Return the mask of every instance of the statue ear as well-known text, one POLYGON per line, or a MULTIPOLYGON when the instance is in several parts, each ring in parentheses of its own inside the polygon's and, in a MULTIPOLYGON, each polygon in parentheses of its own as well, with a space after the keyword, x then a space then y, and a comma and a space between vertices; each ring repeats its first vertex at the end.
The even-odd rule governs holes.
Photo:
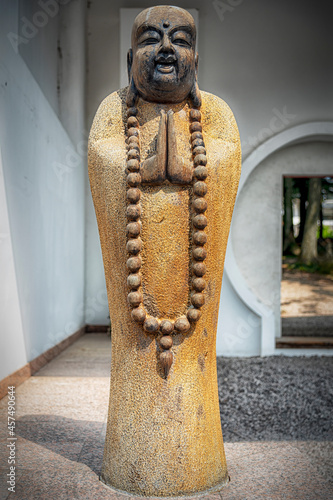
POLYGON ((128 79, 130 83, 131 73, 133 58, 133 52, 131 48, 130 48, 127 54, 127 63, 128 79))
POLYGON ((137 89, 134 82, 133 76, 131 75, 126 99, 126 103, 128 107, 132 107, 136 105, 137 100, 139 96, 137 89))
POLYGON ((135 85, 132 73, 132 69, 133 55, 132 49, 129 49, 127 56, 127 65, 128 73, 129 85, 127 95, 127 107, 131 107, 135 106, 138 96, 138 92, 135 85))
POLYGON ((196 78, 195 81, 190 92, 190 93, 189 97, 193 107, 197 109, 200 108, 202 103, 200 91, 198 85, 196 78))
POLYGON ((195 60, 195 79, 189 96, 193 107, 196 108, 200 108, 202 102, 201 100, 201 96, 197 81, 198 61, 198 53, 196 53, 195 60))

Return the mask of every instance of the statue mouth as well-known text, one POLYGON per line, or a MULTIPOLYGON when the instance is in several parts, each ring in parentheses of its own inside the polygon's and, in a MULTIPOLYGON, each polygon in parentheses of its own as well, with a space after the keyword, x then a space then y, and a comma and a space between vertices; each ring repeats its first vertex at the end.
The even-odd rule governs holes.
POLYGON ((175 64, 165 63, 158 63, 156 66, 157 71, 158 71, 165 74, 172 73, 174 70, 175 72, 175 64))
POLYGON ((166 74, 174 72, 175 70, 177 60, 176 59, 173 55, 169 55, 165 57, 161 56, 157 57, 155 61, 156 63, 156 70, 160 72, 166 74))

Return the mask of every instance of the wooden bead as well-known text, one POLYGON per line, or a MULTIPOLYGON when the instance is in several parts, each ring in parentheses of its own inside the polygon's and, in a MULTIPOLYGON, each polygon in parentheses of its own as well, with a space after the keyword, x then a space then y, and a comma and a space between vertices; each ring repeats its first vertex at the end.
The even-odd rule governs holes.
POLYGON ((196 147, 201 146, 199 147, 204 147, 205 145, 203 139, 196 139, 192 142, 192 145, 193 151, 196 147))
POLYGON ((194 183, 193 190, 194 194, 198 196, 204 196, 207 192, 207 185, 202 181, 198 181, 194 183))
POLYGON ((173 359, 173 355, 171 351, 170 350, 166 350, 161 353, 159 357, 164 375, 165 378, 167 378, 169 372, 172 365, 173 359))
POLYGON ((191 133, 196 132, 202 132, 202 126, 200 122, 195 121, 190 124, 190 131, 191 133))
POLYGON ((198 165, 194 170, 194 176, 199 180, 204 180, 207 178, 208 174, 208 170, 205 166, 201 165, 198 165))
POLYGON ((206 285, 206 281, 202 278, 198 277, 198 278, 193 279, 192 284, 193 289, 197 292, 201 292, 205 289, 206 285))
POLYGON ((160 346, 164 349, 170 349, 172 347, 173 343, 172 337, 167 335, 168 336, 163 336, 160 340, 160 346))
POLYGON ((207 209, 207 202, 204 198, 200 197, 193 200, 193 207, 196 212, 201 213, 205 212, 207 209))
POLYGON ((206 155, 206 151, 205 147, 201 146, 197 146, 193 148, 193 152, 192 150, 194 156, 201 154, 202 154, 206 155))
POLYGON ((127 299, 130 306, 134 308, 134 307, 138 307, 141 303, 143 299, 142 295, 140 292, 136 291, 133 291, 128 294, 127 299))
POLYGON ((193 219, 193 225, 198 229, 204 229, 207 225, 207 218, 202 214, 197 214, 193 219))
POLYGON ((192 121, 196 121, 200 122, 201 120, 201 114, 200 110, 196 109, 191 109, 189 114, 191 122, 192 121))
POLYGON ((138 172, 140 169, 140 164, 138 160, 139 159, 129 159, 127 163, 127 169, 131 172, 138 172))
POLYGON ((202 154, 197 154, 194 158, 194 165, 195 167, 201 165, 205 166, 207 163, 207 159, 206 155, 202 154))
POLYGON ((134 147, 139 145, 139 138, 136 136, 132 136, 127 139, 127 141, 128 145, 134 148, 134 147))
POLYGON ((198 247, 193 250, 193 258, 198 261, 202 261, 206 259, 207 255, 207 252, 205 248, 201 247, 198 247))
POLYGON ((206 266, 204 263, 200 262, 197 262, 192 265, 193 270, 194 274, 198 277, 201 277, 205 275, 206 271, 206 266))
POLYGON ((131 258, 127 259, 126 265, 130 272, 135 273, 141 268, 141 263, 142 265, 141 258, 139 257, 129 257, 131 258))
POLYGON ((137 108, 135 107, 131 107, 127 109, 127 117, 134 116, 136 116, 138 112, 137 108))
POLYGON ((127 156, 128 160, 134 159, 134 160, 139 158, 139 153, 138 149, 137 149, 134 148, 129 150, 127 156))
POLYGON ((140 274, 130 274, 127 279, 127 283, 130 289, 137 289, 141 284, 141 278, 140 274))
POLYGON ((139 123, 136 117, 132 115, 133 116, 129 116, 127 122, 127 128, 129 129, 133 127, 138 127, 139 125, 139 123))
POLYGON ((141 208, 139 204, 132 204, 127 206, 126 211, 127 218, 130 220, 136 220, 140 217, 141 213, 141 208))
POLYGON ((127 176, 127 180, 128 184, 132 187, 137 187, 141 182, 141 175, 138 173, 131 173, 127 176))
POLYGON ((201 311, 197 309, 193 308, 190 308, 187 312, 187 317, 190 323, 193 323, 198 321, 201 315, 201 311))
POLYGON ((175 330, 176 330, 181 333, 186 333, 190 328, 190 324, 186 317, 179 317, 175 322, 175 326, 174 324, 175 330))
POLYGON ((136 158, 134 158, 130 160, 129 159, 126 165, 128 172, 128 173, 135 172, 139 172, 140 170, 140 163, 138 159, 136 158))
POLYGON ((201 293, 196 293, 191 296, 191 303, 192 303, 194 307, 199 308, 203 306, 205 302, 205 298, 203 294, 201 293))
POLYGON ((193 132, 191 135, 191 142, 192 142, 197 139, 203 139, 203 137, 202 133, 197 131, 198 132, 193 132))
POLYGON ((158 331, 159 329, 159 324, 158 320, 154 317, 147 317, 144 323, 144 328, 146 332, 150 333, 154 333, 158 331))
POLYGON ((142 246, 142 243, 140 238, 133 238, 135 239, 130 239, 127 243, 126 248, 129 253, 134 255, 138 254, 141 250, 142 246))
POLYGON ((128 152, 132 150, 134 150, 138 152, 139 154, 140 152, 140 147, 138 143, 136 143, 130 142, 127 146, 127 148, 128 152))
POLYGON ((132 127, 128 130, 127 134, 129 138, 130 137, 134 136, 138 137, 139 133, 138 129, 134 127, 132 127))
POLYGON ((141 195, 141 191, 137 188, 131 188, 127 190, 127 200, 132 203, 137 203, 140 199, 141 195))
POLYGON ((140 235, 141 228, 141 224, 137 222, 132 222, 128 224, 126 228, 126 233, 128 237, 133 238, 134 238, 140 235))
POLYGON ((162 333, 162 334, 166 335, 170 334, 174 330, 174 326, 172 322, 168 320, 162 320, 161 324, 160 325, 160 330, 162 333))
POLYGON ((146 317, 146 314, 144 310, 140 307, 133 309, 131 312, 132 319, 141 324, 145 321, 146 317))
POLYGON ((195 245, 202 246, 207 242, 207 235, 202 231, 196 231, 193 235, 193 241, 195 245))

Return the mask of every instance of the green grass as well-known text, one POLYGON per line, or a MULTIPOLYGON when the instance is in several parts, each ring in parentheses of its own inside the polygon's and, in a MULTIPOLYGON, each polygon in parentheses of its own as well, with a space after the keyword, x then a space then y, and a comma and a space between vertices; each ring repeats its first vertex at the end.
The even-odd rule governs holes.
MULTIPOLYGON (((325 226, 324 224, 323 229, 323 239, 329 238, 333 238, 333 231, 329 226, 325 226)), ((319 238, 319 229, 318 227, 317 234, 317 238, 319 238)))

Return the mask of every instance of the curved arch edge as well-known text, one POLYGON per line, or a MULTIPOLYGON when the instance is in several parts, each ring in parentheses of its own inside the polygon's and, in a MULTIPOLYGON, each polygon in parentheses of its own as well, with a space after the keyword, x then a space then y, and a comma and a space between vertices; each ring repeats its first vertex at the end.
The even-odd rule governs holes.
MULTIPOLYGON (((243 163, 241 176, 235 207, 239 196, 248 178, 258 165, 268 157, 280 149, 304 141, 317 140, 319 139, 324 140, 333 141, 333 122, 311 122, 292 127, 277 134, 263 143, 246 158, 243 163)), ((226 256, 224 272, 226 273, 235 292, 242 302, 255 314, 261 319, 261 341, 260 343, 262 356, 276 354, 275 339, 279 333, 275 331, 275 324, 273 311, 261 302, 249 288, 237 264, 233 249, 232 238, 233 226, 231 225, 226 256)))

